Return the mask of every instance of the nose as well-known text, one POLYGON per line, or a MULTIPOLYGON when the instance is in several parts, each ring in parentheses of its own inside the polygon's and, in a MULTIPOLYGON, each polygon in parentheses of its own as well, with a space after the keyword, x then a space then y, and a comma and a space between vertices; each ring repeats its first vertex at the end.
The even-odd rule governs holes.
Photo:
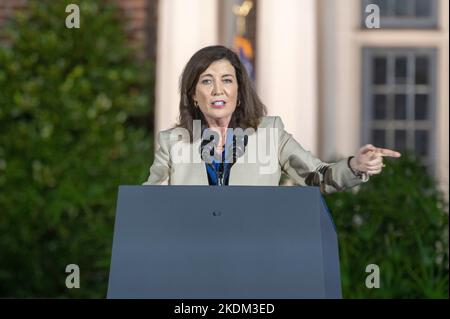
POLYGON ((223 92, 223 88, 221 83, 219 82, 221 81, 215 81, 214 86, 213 84, 213 88, 212 95, 216 96, 217 95, 221 95, 223 92))

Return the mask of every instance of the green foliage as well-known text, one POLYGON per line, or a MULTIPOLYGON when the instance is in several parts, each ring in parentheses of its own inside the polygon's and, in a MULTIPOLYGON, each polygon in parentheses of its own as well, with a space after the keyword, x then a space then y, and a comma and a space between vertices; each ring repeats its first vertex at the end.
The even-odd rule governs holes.
POLYGON ((151 162, 151 142, 146 130, 133 125, 134 120, 149 112, 151 97, 147 92, 151 91, 151 66, 137 60, 125 39, 118 10, 108 2, 91 0, 80 3, 81 29, 69 29, 65 28, 66 5, 77 1, 29 1, 26 10, 18 14, 4 30, 7 42, 0 46, 0 297, 104 297, 106 292, 118 184, 138 184, 146 179, 146 169, 151 162), (79 264, 81 271, 81 288, 69 290, 65 286, 65 266, 72 263, 79 264))
POLYGON ((448 298, 448 215, 443 197, 436 187, 436 183, 427 173, 425 167, 421 165, 419 160, 405 153, 401 158, 385 161, 387 165, 381 174, 372 176, 369 182, 363 184, 357 192, 350 191, 332 194, 325 197, 336 224, 340 246, 341 272, 344 298, 448 298), (370 274, 365 272, 368 264, 378 264, 380 271, 380 288, 367 289, 365 285, 366 276, 370 274))

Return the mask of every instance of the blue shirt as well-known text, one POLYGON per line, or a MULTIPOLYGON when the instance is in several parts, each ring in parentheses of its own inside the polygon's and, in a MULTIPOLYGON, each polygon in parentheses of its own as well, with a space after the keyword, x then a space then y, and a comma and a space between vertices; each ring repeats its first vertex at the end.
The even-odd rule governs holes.
POLYGON ((208 175, 208 179, 209 185, 224 186, 229 184, 229 179, 232 163, 225 162, 225 149, 222 153, 222 161, 217 162, 216 160, 213 160, 211 164, 206 163, 206 167, 208 175))
POLYGON ((228 128, 227 133, 227 141, 221 156, 221 161, 217 161, 214 159, 211 164, 205 163, 206 167, 208 178, 209 185, 224 186, 229 185, 229 179, 231 168, 234 163, 224 160, 227 158, 228 154, 232 149, 230 145, 232 146, 233 140, 233 130, 228 128))

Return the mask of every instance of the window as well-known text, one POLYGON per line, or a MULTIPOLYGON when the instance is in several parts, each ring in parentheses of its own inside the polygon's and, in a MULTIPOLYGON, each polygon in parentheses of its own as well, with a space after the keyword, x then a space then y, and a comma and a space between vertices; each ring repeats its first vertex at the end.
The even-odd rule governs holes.
POLYGON ((386 28, 437 28, 437 0, 361 0, 362 23, 362 27, 365 28, 365 19, 367 15, 365 11, 366 6, 370 4, 376 4, 380 9, 380 25, 381 29, 386 28))
POLYGON ((371 143, 376 146, 389 148, 400 151, 409 150, 419 155, 427 166, 431 169, 434 163, 435 122, 436 90, 435 78, 436 50, 431 48, 363 48, 363 66, 362 70, 363 88, 363 117, 362 134, 364 143, 371 143))

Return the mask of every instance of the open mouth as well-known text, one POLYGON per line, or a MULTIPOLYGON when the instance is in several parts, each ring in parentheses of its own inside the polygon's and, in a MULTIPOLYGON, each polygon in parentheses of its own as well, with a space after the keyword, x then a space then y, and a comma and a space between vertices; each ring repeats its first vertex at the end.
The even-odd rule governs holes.
POLYGON ((226 104, 226 102, 222 100, 217 100, 219 101, 215 101, 210 104, 212 106, 210 107, 221 109, 219 108, 224 108, 226 104))

